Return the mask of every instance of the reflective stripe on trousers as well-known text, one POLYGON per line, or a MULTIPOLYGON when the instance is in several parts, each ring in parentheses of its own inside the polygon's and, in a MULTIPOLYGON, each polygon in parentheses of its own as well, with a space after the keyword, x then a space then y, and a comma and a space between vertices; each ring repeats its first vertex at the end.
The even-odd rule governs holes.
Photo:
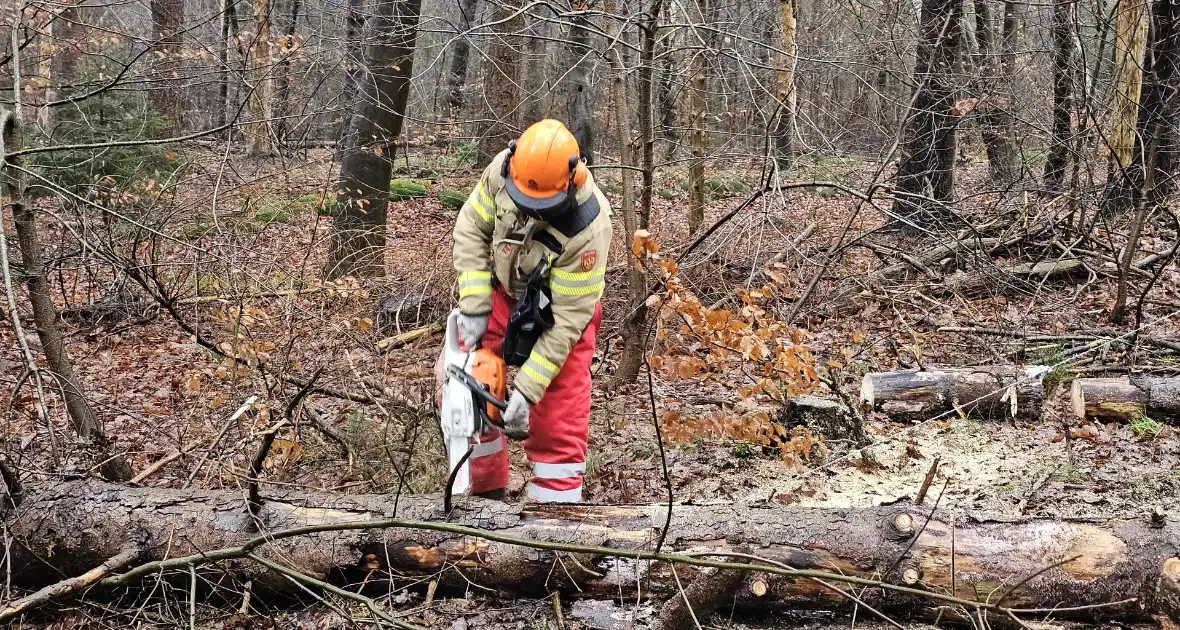
POLYGON ((527 486, 527 498, 538 501, 545 502, 568 503, 576 503, 581 502, 582 494, 582 489, 581 485, 573 489, 567 490, 554 490, 538 486, 530 482, 527 486))

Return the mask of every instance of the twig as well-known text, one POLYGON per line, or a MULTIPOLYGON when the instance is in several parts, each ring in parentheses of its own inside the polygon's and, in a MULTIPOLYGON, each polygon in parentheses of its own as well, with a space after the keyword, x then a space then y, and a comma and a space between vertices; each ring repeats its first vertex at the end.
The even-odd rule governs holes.
POLYGON ((294 289, 238 295, 230 294, 196 296, 175 300, 179 304, 192 305, 223 301, 238 301, 250 299, 284 297, 322 292, 324 288, 306 288, 302 289, 294 289))
POLYGON ((269 452, 278 433, 284 426, 293 422, 295 411, 318 379, 324 368, 319 368, 313 374, 306 385, 299 390, 288 403, 285 409, 284 419, 263 435, 263 439, 250 466, 248 480, 248 508, 251 515, 256 518, 262 502, 259 490, 259 477, 265 459, 269 452))
POLYGON ((150 465, 130 480, 128 484, 139 484, 169 463, 191 452, 200 445, 200 440, 194 440, 184 445, 182 448, 174 450, 150 465))
POLYGON ((923 504, 930 486, 937 472, 940 461, 940 457, 936 455, 922 483, 914 502, 918 505, 923 504))
POLYGON ((674 564, 670 567, 680 594, 684 602, 685 610, 688 614, 697 630, 702 630, 701 625, 696 615, 688 595, 680 580, 674 564))
POLYGON ((192 482, 207 460, 210 453, 214 451, 237 420, 256 402, 258 397, 255 395, 250 395, 246 400, 227 420, 225 424, 196 465, 186 481, 181 488, 187 488, 192 482))
POLYGON ((333 585, 314 578, 296 570, 251 553, 246 556, 274 571, 306 585, 321 589, 343 598, 362 603, 376 616, 395 627, 404 630, 428 630, 420 626, 401 621, 381 610, 373 599, 341 589, 333 585))
POLYGON ((309 402, 306 402, 303 407, 303 412, 310 418, 312 426, 326 436, 339 444, 344 452, 348 460, 350 468, 354 465, 355 457, 355 452, 353 448, 346 438, 333 428, 324 417, 322 413, 309 402))
POLYGON ((559 592, 554 592, 551 597, 551 600, 557 626, 558 630, 565 630, 565 624, 561 601, 559 592))
POLYGON ((126 548, 97 567, 79 576, 65 580, 43 588, 34 593, 9 604, 0 613, 0 622, 4 622, 53 601, 57 601, 87 588, 107 577, 111 573, 120 569, 134 561, 141 551, 137 548, 126 548))

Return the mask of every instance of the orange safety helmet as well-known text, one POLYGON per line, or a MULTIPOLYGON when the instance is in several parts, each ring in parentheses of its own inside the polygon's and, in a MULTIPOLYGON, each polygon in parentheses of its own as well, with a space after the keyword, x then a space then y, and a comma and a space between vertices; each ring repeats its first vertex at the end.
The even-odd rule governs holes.
POLYGON ((528 214, 542 220, 549 220, 559 217, 572 207, 577 188, 586 183, 588 171, 581 157, 577 140, 562 122, 551 119, 544 119, 530 126, 520 137, 509 145, 509 156, 505 163, 506 188, 512 201, 528 214))

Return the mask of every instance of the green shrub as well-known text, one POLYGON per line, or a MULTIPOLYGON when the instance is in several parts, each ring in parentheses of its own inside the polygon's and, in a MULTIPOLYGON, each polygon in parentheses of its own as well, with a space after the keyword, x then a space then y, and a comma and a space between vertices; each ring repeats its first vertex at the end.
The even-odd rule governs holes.
MULTIPOLYGON (((181 167, 182 162, 168 145, 148 145, 108 146, 100 150, 87 149, 54 151, 37 154, 32 163, 52 185, 33 178, 30 190, 31 194, 58 196, 69 206, 86 206, 79 198, 109 207, 133 208, 150 206, 181 167)), ((113 90, 100 93, 56 110, 53 124, 49 128, 33 127, 29 134, 30 145, 95 144, 146 140, 166 136, 168 125, 166 118, 150 106, 143 91, 125 91, 113 90)), ((79 64, 76 83, 81 86, 107 82, 93 55, 86 55, 79 64)), ((103 52, 117 57, 120 51, 108 50, 103 52)))
POLYGON ((294 216, 298 209, 298 203, 286 201, 275 197, 265 197, 256 204, 254 211, 254 219, 262 224, 283 223, 290 221, 294 216))
POLYGON ((438 199, 442 202, 443 206, 452 211, 459 211, 467 199, 467 195, 460 191, 456 190, 441 190, 438 194, 438 199))
POLYGON ((713 178, 706 178, 703 183, 702 187, 707 197, 711 199, 721 199, 735 196, 741 194, 746 193, 749 189, 748 185, 742 180, 736 177, 730 176, 720 176, 713 178))
POLYGON ((390 201, 401 201, 424 197, 427 193, 427 188, 425 184, 409 180, 396 179, 390 181, 390 201))

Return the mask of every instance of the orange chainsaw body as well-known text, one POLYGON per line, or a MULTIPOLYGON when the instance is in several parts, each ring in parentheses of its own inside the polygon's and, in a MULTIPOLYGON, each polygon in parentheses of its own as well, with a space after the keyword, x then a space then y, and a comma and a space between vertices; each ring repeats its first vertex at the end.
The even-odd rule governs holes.
MULTIPOLYGON (((484 385, 493 396, 500 400, 504 400, 506 395, 506 365, 504 360, 487 348, 480 348, 472 354, 468 371, 479 382, 484 385)), ((501 411, 491 404, 487 404, 486 409, 488 416, 494 424, 500 424, 501 411)))

